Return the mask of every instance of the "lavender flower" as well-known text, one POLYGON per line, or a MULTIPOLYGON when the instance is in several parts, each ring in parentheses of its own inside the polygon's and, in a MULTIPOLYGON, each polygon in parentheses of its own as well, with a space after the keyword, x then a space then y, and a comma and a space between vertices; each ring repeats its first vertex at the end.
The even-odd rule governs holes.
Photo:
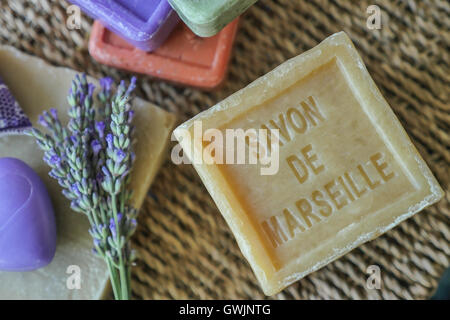
POLYGON ((88 95, 89 97, 93 97, 93 94, 95 89, 95 85, 94 85, 91 83, 89 83, 88 86, 88 95))
POLYGON ((133 132, 132 121, 134 114, 130 102, 132 92, 136 86, 136 78, 132 79, 128 88, 122 80, 113 94, 113 80, 109 78, 100 79, 100 88, 96 101, 94 96, 95 86, 87 81, 86 75, 82 74, 75 77, 70 88, 67 99, 70 107, 68 111, 69 121, 65 128, 61 123, 56 109, 51 109, 39 116, 39 122, 50 134, 45 134, 35 128, 27 132, 36 138, 37 145, 44 151, 44 159, 51 169, 49 175, 61 185, 63 195, 71 201, 71 208, 86 215, 91 225, 89 231, 93 239, 93 252, 104 258, 110 271, 114 294, 117 299, 128 299, 130 294, 129 268, 133 265, 135 255, 130 247, 129 240, 136 228, 137 210, 130 205, 129 174, 135 157, 132 151, 131 134, 133 132))
POLYGON ((42 126, 46 128, 49 126, 44 117, 45 116, 40 115, 38 118, 38 123, 42 126))
POLYGON ((116 149, 116 159, 115 159, 117 163, 120 163, 126 158, 127 154, 126 152, 120 149, 116 149))
POLYGON ((91 143, 91 147, 93 151, 94 155, 98 155, 98 154, 100 151, 102 147, 101 143, 97 140, 93 140, 91 143))
POLYGON ((72 184, 71 189, 71 191, 75 194, 80 197, 82 195, 80 191, 77 183, 73 183, 75 184, 72 184))
POLYGON ((103 138, 104 136, 104 134, 106 126, 104 122, 103 121, 99 121, 98 123, 97 121, 95 127, 98 134, 100 138, 103 138))
POLYGON ((100 79, 100 84, 103 89, 104 90, 109 92, 111 89, 114 82, 112 78, 108 77, 107 77, 100 79))
POLYGON ((51 165, 57 166, 61 163, 61 159, 58 155, 54 154, 55 155, 51 156, 50 161, 49 161, 51 165))
POLYGON ((94 237, 93 242, 95 247, 99 247, 101 245, 101 241, 99 239, 95 238, 94 237))
POLYGON ((116 238, 117 235, 116 226, 114 222, 112 222, 109 227, 111 234, 113 239, 116 238))
POLYGON ((50 112, 51 114, 54 119, 54 120, 58 120, 58 114, 56 109, 52 108, 51 107, 50 112))
POLYGON ((109 148, 111 149, 113 146, 113 141, 114 137, 111 133, 106 136, 106 140, 108 145, 108 149, 109 148))

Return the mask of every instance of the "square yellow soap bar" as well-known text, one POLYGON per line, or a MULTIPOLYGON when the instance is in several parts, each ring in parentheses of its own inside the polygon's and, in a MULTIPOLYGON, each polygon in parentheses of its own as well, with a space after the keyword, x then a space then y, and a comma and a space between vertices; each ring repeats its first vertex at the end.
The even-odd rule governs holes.
MULTIPOLYGON (((336 259, 365 242, 375 238, 424 208, 438 201, 444 195, 442 190, 371 78, 353 44, 346 34, 342 32, 328 38, 315 48, 286 62, 274 70, 210 109, 181 125, 175 133, 184 151, 189 157, 233 232, 244 255, 249 262, 267 295, 273 295, 292 283, 336 259), (218 128, 226 137, 226 129, 276 129, 279 137, 278 168, 275 174, 261 175, 262 164, 209 164, 194 159, 201 159, 208 144, 202 134, 194 134, 195 123, 201 123, 202 132, 218 128)), ((222 151, 230 152, 228 145, 222 151)))

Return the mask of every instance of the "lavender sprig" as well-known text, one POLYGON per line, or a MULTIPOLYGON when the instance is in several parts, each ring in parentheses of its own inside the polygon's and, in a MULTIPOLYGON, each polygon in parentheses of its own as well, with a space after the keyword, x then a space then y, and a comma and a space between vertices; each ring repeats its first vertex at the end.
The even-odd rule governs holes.
POLYGON ((131 250, 129 240, 136 229, 137 210, 130 205, 131 193, 129 189, 130 173, 135 156, 132 150, 132 124, 133 112, 130 102, 132 93, 136 86, 136 79, 133 77, 128 88, 122 80, 114 93, 112 78, 100 79, 100 89, 96 97, 94 97, 95 86, 87 81, 86 74, 75 76, 68 95, 69 111, 69 119, 67 127, 63 127, 54 108, 39 117, 39 123, 49 132, 45 134, 33 127, 28 133, 35 137, 38 145, 44 152, 44 160, 51 168, 49 175, 58 181, 62 188, 62 194, 71 201, 71 208, 86 215, 91 225, 89 231, 93 239, 93 252, 105 260, 109 269, 112 285, 116 299, 130 299, 130 269, 135 258, 135 253, 131 250))

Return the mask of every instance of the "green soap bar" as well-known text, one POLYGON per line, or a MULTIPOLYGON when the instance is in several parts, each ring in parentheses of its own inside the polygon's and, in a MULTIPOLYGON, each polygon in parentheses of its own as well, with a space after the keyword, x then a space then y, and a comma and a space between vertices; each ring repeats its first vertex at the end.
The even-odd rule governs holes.
POLYGON ((203 37, 209 37, 215 35, 225 27, 229 23, 236 18, 257 1, 258 0, 169 0, 169 2, 182 19, 196 35, 203 37))

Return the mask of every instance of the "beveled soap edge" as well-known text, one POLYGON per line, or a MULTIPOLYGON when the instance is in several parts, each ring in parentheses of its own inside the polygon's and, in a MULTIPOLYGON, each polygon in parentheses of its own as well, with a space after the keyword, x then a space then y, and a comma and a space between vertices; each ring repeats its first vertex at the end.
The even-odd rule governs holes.
MULTIPOLYGON (((376 108, 382 107, 388 113, 384 119, 394 127, 392 130, 400 131, 402 135, 401 144, 414 158, 428 184, 429 194, 424 200, 410 207, 408 211, 399 215, 394 222, 378 228, 370 233, 362 234, 348 246, 329 256, 303 272, 294 274, 284 278, 276 284, 268 282, 263 273, 258 272, 259 267, 250 262, 254 260, 248 259, 248 255, 252 257, 251 250, 247 250, 249 245, 247 241, 240 238, 237 225, 229 220, 233 219, 242 220, 233 214, 233 210, 226 204, 226 199, 217 199, 213 198, 233 232, 244 255, 251 265, 266 295, 273 295, 297 280, 329 263, 362 244, 377 237, 424 208, 437 202, 444 194, 437 181, 407 135, 405 131, 368 72, 359 54, 351 41, 345 33, 341 32, 331 36, 314 48, 301 55, 287 61, 267 74, 256 80, 245 88, 237 92, 211 108, 199 114, 178 127, 174 132, 176 137, 180 138, 179 133, 181 129, 189 130, 195 120, 201 120, 209 117, 213 114, 227 109, 229 115, 230 108, 237 107, 241 104, 245 104, 244 90, 248 89, 253 90, 274 88, 275 93, 271 95, 262 94, 256 102, 250 102, 255 106, 279 94, 281 89, 276 87, 272 80, 280 76, 278 73, 290 73, 279 69, 287 64, 300 65, 306 60, 313 59, 316 54, 321 55, 321 44, 346 46, 347 53, 351 55, 358 67, 359 75, 368 79, 367 88, 380 105, 376 108)), ((210 178, 208 169, 203 170, 202 165, 193 164, 210 193, 217 196, 213 185, 209 186, 206 182, 210 178)), ((185 143, 180 142, 189 157, 193 156, 185 147, 185 143)), ((234 118, 231 114, 228 118, 234 118)), ((290 83, 288 87, 294 83, 290 83)))

